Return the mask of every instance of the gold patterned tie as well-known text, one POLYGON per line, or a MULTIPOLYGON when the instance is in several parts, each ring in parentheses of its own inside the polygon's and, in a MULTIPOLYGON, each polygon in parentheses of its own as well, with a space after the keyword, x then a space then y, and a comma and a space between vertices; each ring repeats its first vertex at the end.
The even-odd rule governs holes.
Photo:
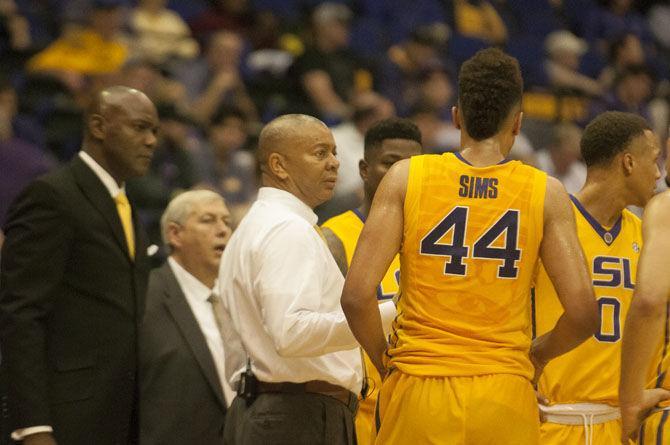
POLYGON ((134 259, 135 253, 135 245, 133 228, 132 224, 131 209, 130 204, 124 192, 122 190, 114 199, 124 232, 130 257, 134 259))

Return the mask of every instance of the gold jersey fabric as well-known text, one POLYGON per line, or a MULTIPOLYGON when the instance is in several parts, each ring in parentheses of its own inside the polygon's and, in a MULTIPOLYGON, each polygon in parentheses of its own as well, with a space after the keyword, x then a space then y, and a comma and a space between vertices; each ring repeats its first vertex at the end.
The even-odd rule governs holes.
MULTIPOLYGON (((602 227, 584 208, 575 197, 571 197, 577 225, 578 236, 588 264, 601 317, 601 326, 598 332, 577 348, 551 361, 545 368, 539 383, 539 391, 550 400, 550 404, 588 402, 618 406, 618 387, 620 372, 621 341, 625 319, 632 299, 639 255, 642 245, 641 220, 626 209, 612 228, 602 227)), ((544 268, 540 265, 534 294, 535 334, 539 336, 552 329, 563 311, 555 290, 544 268)))
POLYGON ((530 289, 543 232, 544 199, 546 192, 546 174, 518 161, 505 161, 488 167, 473 167, 457 153, 411 157, 404 209, 404 234, 400 258, 402 295, 388 353, 389 364, 407 374, 419 376, 469 376, 506 373, 531 378, 534 371, 528 357, 531 338, 530 289))
MULTIPOLYGON (((358 444, 363 445, 373 444, 374 438, 373 432, 375 407, 382 382, 381 377, 367 355, 363 354, 369 386, 367 398, 360 401, 356 417, 356 428, 358 444)), ((342 242, 345 252, 347 264, 350 265, 360 235, 364 225, 364 217, 355 209, 335 216, 325 222, 321 227, 330 229, 342 242)), ((380 302, 394 297, 399 290, 399 280, 400 268, 399 257, 397 254, 377 289, 377 297, 380 302)))
MULTIPOLYGON (((335 216, 323 223, 322 227, 330 229, 341 241, 344 247, 347 263, 350 265, 360 235, 364 225, 364 218, 356 208, 335 216)), ((377 289, 377 298, 381 301, 393 298, 399 289, 399 279, 400 269, 399 256, 396 255, 382 281, 377 289)))

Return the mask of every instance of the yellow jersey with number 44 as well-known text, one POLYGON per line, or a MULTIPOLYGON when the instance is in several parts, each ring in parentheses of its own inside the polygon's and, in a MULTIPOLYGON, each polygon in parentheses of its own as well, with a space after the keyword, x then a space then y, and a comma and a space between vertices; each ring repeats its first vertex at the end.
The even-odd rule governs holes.
POLYGON ((400 252, 402 294, 388 352, 390 365, 407 374, 422 376, 469 376, 504 373, 532 377, 533 369, 528 356, 531 338, 530 290, 543 232, 544 199, 546 192, 546 174, 521 162, 505 160, 495 166, 473 167, 458 152, 439 155, 424 155, 411 158, 405 199, 403 244, 400 252))
MULTIPOLYGON (((618 406, 618 385, 619 379, 622 330, 627 312, 633 295, 638 259, 642 244, 641 220, 627 209, 610 229, 603 227, 592 217, 575 197, 571 197, 577 224, 578 237, 589 266, 594 290, 600 311, 601 323, 599 331, 577 348, 551 361, 545 368, 539 383, 539 391, 549 399, 550 404, 588 402, 618 406)), ((555 290, 544 268, 540 266, 534 293, 534 304, 535 334, 539 336, 551 330, 563 311, 555 290)))

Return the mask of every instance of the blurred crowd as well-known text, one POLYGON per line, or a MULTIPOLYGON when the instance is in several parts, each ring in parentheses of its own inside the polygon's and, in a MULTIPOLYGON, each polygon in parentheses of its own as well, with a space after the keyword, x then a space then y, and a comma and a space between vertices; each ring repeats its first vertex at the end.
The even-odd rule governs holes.
POLYGON ((335 198, 317 211, 322 220, 359 204, 363 193, 357 167, 363 153, 363 135, 376 121, 395 115, 411 118, 421 129, 426 149, 436 153, 459 149, 458 131, 451 122, 451 107, 458 96, 455 76, 461 63, 483 47, 497 45, 520 60, 525 82, 523 130, 511 154, 560 178, 571 193, 580 188, 587 174, 578 154, 582 125, 606 109, 640 113, 664 140, 668 135, 669 109, 670 1, 596 0, 346 0, 335 1, 299 0, 0 0, 0 225, 4 223, 8 203, 34 177, 71 158, 80 149, 82 117, 94 90, 117 83, 143 90, 157 105, 161 122, 160 141, 149 175, 128 183, 128 193, 135 202, 155 244, 160 244, 159 219, 164 208, 176 192, 195 187, 212 188, 224 197, 236 224, 257 194, 258 174, 255 152, 257 137, 262 124, 283 113, 297 112, 315 115, 333 128, 341 164, 335 198))

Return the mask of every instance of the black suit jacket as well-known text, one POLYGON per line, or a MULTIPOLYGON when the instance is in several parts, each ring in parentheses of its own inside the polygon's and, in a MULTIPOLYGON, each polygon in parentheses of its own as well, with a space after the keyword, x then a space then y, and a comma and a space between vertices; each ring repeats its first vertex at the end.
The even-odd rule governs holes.
POLYGON ((223 392, 214 362, 202 331, 168 263, 151 272, 147 295, 147 306, 140 332, 140 445, 206 445, 223 444, 223 431, 226 409, 223 392))
POLYGON ((119 444, 134 442, 137 434, 136 406, 137 332, 143 310, 148 270, 145 239, 135 221, 136 255, 134 262, 129 256, 121 223, 112 197, 94 172, 77 156, 66 166, 34 181, 14 202, 8 215, 0 271, 0 344, 5 375, 8 380, 8 404, 12 430, 36 425, 52 425, 57 442, 64 445, 119 444))

